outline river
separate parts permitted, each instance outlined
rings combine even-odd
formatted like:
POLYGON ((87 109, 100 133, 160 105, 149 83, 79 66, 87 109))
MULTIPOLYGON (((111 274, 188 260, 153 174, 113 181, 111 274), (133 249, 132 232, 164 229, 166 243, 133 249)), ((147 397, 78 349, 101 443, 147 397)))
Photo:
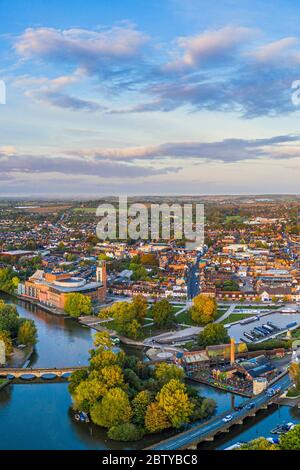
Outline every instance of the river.
MULTIPOLYGON (((55 383, 37 384, 36 383, 10 385, 0 391, 0 448, 9 450, 18 449, 105 449, 140 448, 150 445, 156 441, 157 437, 148 437, 142 441, 133 444, 113 442, 107 439, 105 431, 91 424, 79 423, 74 420, 71 410, 71 400, 66 383, 55 383)), ((45 367, 55 367, 77 365, 83 365, 88 364, 89 350, 92 346, 92 330, 82 326, 72 319, 65 319, 54 316, 36 307, 1 294, 0 295, 6 302, 16 303, 20 315, 24 317, 34 319, 38 330, 38 341, 35 352, 30 361, 30 366, 45 367)), ((284 420, 298 422, 300 418, 293 410, 287 407, 282 407, 278 410, 263 413, 253 422, 242 428, 244 434, 237 436, 241 429, 236 429, 224 438, 227 440, 219 440, 214 443, 213 447, 223 448, 227 446, 226 442, 241 440, 245 441, 262 434, 269 435, 269 431, 278 423, 284 420)), ((230 393, 219 391, 207 386, 196 386, 201 394, 217 400, 218 412, 223 412, 242 402, 244 398, 238 397, 233 397, 230 393)), ((135 350, 126 350, 127 353, 133 353, 141 355, 141 351, 135 350)))

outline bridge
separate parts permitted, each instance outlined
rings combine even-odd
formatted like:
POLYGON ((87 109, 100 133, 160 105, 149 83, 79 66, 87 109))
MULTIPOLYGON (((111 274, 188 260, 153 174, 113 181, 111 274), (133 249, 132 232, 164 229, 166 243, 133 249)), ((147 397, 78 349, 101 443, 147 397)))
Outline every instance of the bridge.
POLYGON ((28 377, 24 376, 32 376, 32 380, 37 379, 44 378, 48 380, 50 378, 45 376, 51 375, 55 378, 66 378, 73 372, 87 368, 82 366, 76 367, 52 368, 0 368, 0 377, 8 379, 12 381, 20 379, 27 380, 28 382, 28 377))
POLYGON ((147 448, 153 450, 163 450, 196 449, 198 444, 205 441, 213 441, 215 436, 222 433, 228 433, 233 425, 242 424, 245 419, 252 416, 255 416, 260 409, 265 409, 277 400, 279 395, 283 393, 291 384, 291 380, 288 375, 286 375, 273 385, 281 390, 275 395, 270 397, 263 393, 244 402, 244 406, 241 410, 237 411, 230 410, 218 416, 203 424, 194 424, 186 431, 169 438, 147 448), (223 421, 224 416, 231 414, 232 418, 228 423, 223 421), (250 403, 254 403, 252 407, 246 408, 250 403))

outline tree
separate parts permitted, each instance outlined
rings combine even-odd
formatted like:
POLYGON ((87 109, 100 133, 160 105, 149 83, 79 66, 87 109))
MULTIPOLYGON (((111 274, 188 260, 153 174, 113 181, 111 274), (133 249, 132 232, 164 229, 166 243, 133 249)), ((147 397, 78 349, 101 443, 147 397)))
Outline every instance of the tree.
POLYGON ((0 330, 4 330, 9 332, 14 339, 17 336, 20 323, 21 320, 19 315, 15 306, 11 305, 8 305, 3 302, 0 305, 0 330))
POLYGON ((128 336, 132 338, 137 338, 140 332, 141 324, 135 319, 136 309, 136 305, 133 305, 127 302, 117 302, 111 307, 111 311, 114 321, 115 329, 121 334, 128 336))
POLYGON ((80 293, 71 293, 67 295, 64 309, 66 313, 73 317, 78 317, 82 315, 90 315, 92 312, 92 305, 91 298, 87 296, 80 293))
POLYGON ((126 325, 125 334, 129 337, 135 339, 137 339, 139 336, 141 328, 141 326, 139 322, 137 320, 133 319, 131 322, 126 325))
POLYGON ((14 275, 14 271, 9 266, 8 268, 4 268, 0 269, 0 290, 8 293, 11 294, 16 290, 20 281, 18 277, 14 275))
POLYGON ((299 450, 300 448, 300 425, 296 425, 293 429, 289 431, 285 434, 280 435, 280 440, 279 445, 281 450, 299 450))
POLYGON ((202 332, 201 331, 198 337, 198 343, 200 347, 205 348, 206 346, 222 344, 227 344, 230 342, 230 338, 225 327, 221 324, 213 323, 207 325, 202 332))
POLYGON ((94 423, 98 425, 103 427, 110 428, 117 425, 130 422, 132 415, 132 411, 127 394, 120 388, 113 388, 108 391, 105 395, 101 401, 94 404, 91 409, 91 418, 94 423))
POLYGON ((103 367, 101 371, 101 379, 105 384, 108 388, 117 387, 123 385, 124 381, 124 378, 122 370, 120 366, 115 364, 116 365, 111 365, 103 367))
POLYGON ((165 384, 162 388, 156 397, 159 406, 165 413, 169 421, 173 427, 178 428, 184 424, 188 423, 193 412, 194 406, 190 401, 187 393, 185 385, 178 380, 174 379, 165 384))
POLYGON ((74 371, 69 378, 69 383, 68 388, 70 393, 72 394, 76 391, 75 390, 80 383, 88 378, 88 374, 87 369, 80 369, 75 371, 74 371))
POLYGON ((217 303, 215 298, 211 297, 201 294, 200 294, 193 299, 193 305, 190 311, 191 316, 192 320, 196 323, 205 325, 213 321, 215 315, 217 311, 217 303))
POLYGON ((100 371, 103 368, 107 366, 116 365, 120 365, 123 363, 124 357, 124 352, 116 353, 111 350, 99 349, 95 351, 94 351, 91 357, 90 362, 90 368, 96 370, 100 371))
POLYGON ((174 321, 174 317, 173 313, 172 306, 168 300, 167 299, 163 299, 153 304, 152 308, 153 316, 154 323, 158 325, 159 326, 165 326, 169 325, 174 321))
POLYGON ((136 295, 138 296, 134 296, 132 302, 131 301, 131 306, 133 318, 137 320, 138 322, 143 323, 145 317, 147 312, 147 301, 144 296, 140 295, 136 295))
POLYGON ((277 445, 271 443, 266 439, 262 437, 250 441, 249 443, 242 444, 242 446, 236 450, 251 450, 255 451, 262 450, 279 450, 277 445))
POLYGON ((183 369, 179 367, 174 364, 160 363, 162 364, 157 365, 155 371, 155 376, 159 382, 161 386, 162 386, 168 382, 172 379, 175 379, 181 381, 179 382, 183 382, 185 374, 183 369))
POLYGON ((148 432, 153 433, 160 432, 172 426, 168 419, 166 414, 163 409, 159 406, 157 402, 153 402, 148 405, 147 410, 145 416, 145 426, 148 432))
POLYGON ((76 388, 72 395, 74 406, 74 408, 82 411, 89 412, 91 408, 98 400, 104 396, 107 391, 106 385, 101 382, 97 377, 89 378, 81 382, 76 388))
POLYGON ((9 356, 13 351, 13 346, 9 331, 1 330, 0 331, 0 341, 1 339, 4 343, 5 347, 5 352, 6 356, 9 356))
POLYGON ((212 399, 208 398, 204 398, 206 399, 203 399, 200 409, 200 418, 202 419, 210 417, 215 411, 216 407, 216 402, 212 399))
POLYGON ((122 441, 122 442, 137 441, 143 438, 145 432, 144 432, 143 428, 139 427, 138 427, 132 423, 126 423, 114 426, 113 426, 109 429, 108 433, 108 437, 113 440, 122 441))
POLYGON ((110 348, 114 345, 113 344, 110 336, 108 332, 102 331, 104 332, 98 332, 94 335, 94 339, 93 342, 95 347, 110 348))
POLYGON ((132 402, 133 410, 133 419, 136 424, 140 425, 144 425, 145 421, 145 417, 147 410, 149 403, 150 405, 151 399, 151 395, 149 391, 145 390, 143 390, 136 395, 132 402))
POLYGON ((289 369, 289 373, 292 380, 297 390, 300 390, 300 364, 294 362, 290 364, 289 369))
POLYGON ((128 383, 133 392, 134 396, 141 388, 141 381, 140 379, 134 370, 127 368, 124 370, 124 374, 125 378, 127 384, 128 383))
POLYGON ((24 320, 21 324, 18 331, 18 343, 21 344, 28 346, 32 346, 36 344, 37 340, 37 329, 33 320, 24 320))

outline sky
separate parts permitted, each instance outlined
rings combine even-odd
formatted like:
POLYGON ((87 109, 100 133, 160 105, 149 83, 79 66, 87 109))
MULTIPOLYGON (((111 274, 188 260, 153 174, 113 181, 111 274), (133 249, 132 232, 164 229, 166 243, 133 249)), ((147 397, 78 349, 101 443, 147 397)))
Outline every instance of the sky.
POLYGON ((246 194, 299 193, 300 145, 300 5, 293 0, 221 0, 214 2, 207 0, 63 0, 0 0, 0 82, 6 86, 6 104, 0 104, 0 196, 21 197, 97 197, 105 195, 246 194))

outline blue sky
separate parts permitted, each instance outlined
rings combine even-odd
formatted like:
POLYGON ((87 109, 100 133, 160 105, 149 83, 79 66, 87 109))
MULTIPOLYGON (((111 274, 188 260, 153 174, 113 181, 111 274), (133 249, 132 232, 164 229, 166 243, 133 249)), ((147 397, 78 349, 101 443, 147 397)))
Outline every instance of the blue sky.
POLYGON ((300 78, 300 40, 299 21, 300 7, 290 0, 241 1, 224 0, 213 2, 205 0, 153 0, 149 2, 139 0, 76 0, 70 1, 0 0, 0 80, 4 80, 7 90, 6 105, 0 105, 0 196, 78 196, 97 197, 104 194, 223 194, 252 193, 299 193, 300 134, 299 130, 300 104, 292 100, 292 83, 300 78))

